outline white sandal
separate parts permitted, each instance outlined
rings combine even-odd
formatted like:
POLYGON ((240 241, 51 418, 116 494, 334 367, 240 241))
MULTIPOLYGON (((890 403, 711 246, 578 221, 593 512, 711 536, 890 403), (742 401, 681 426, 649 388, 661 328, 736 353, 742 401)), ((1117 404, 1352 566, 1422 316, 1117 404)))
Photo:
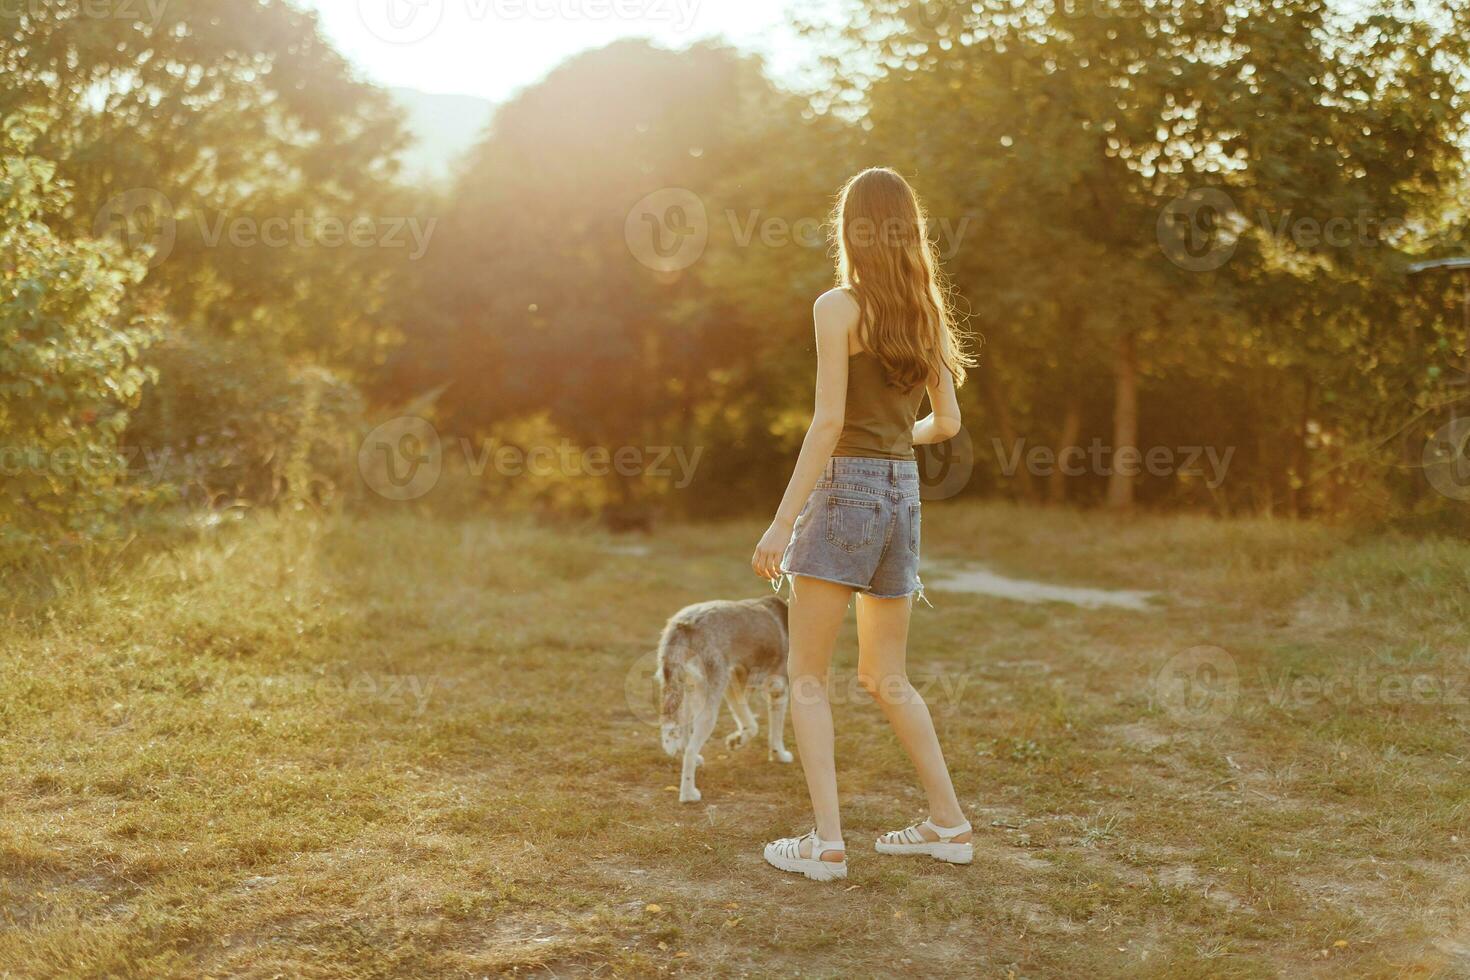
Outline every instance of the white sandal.
POLYGON ((878 853, 901 855, 927 855, 939 860, 955 864, 969 864, 973 859, 973 842, 954 842, 953 838, 971 831, 971 825, 967 820, 960 826, 951 828, 941 827, 927 819, 905 829, 884 834, 874 843, 878 853), (926 840, 919 831, 921 827, 932 831, 939 839, 934 841, 926 840))
POLYGON ((781 839, 768 843, 764 850, 764 857, 767 862, 780 870, 799 873, 814 881, 826 881, 847 878, 847 865, 845 857, 845 845, 843 841, 822 841, 814 829, 807 834, 798 837, 781 839), (844 857, 840 862, 823 861, 822 855, 830 851, 843 851, 844 857), (803 858, 800 854, 800 843, 808 839, 812 840, 811 857, 803 858))

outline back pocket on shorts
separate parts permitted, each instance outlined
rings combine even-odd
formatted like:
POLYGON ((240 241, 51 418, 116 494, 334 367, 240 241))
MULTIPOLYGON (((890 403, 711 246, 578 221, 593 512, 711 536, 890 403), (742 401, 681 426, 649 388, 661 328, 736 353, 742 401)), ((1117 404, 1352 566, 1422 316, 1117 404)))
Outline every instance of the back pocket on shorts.
POLYGON ((846 552, 855 552, 867 547, 872 543, 877 526, 880 507, 876 501, 834 496, 828 496, 826 505, 827 533, 830 541, 846 552))

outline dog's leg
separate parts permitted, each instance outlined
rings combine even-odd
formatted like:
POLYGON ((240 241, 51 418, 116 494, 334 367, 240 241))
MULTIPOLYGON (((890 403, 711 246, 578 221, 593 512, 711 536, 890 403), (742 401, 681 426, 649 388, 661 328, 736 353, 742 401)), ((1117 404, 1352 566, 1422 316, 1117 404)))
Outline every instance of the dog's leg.
POLYGON ((736 731, 727 736, 725 741, 727 748, 734 750, 746 747, 758 735, 758 723, 748 704, 748 692, 744 677, 732 677, 726 689, 725 698, 736 724, 736 731))
POLYGON ((771 676, 766 685, 766 692, 768 708, 768 737, 769 747, 768 758, 785 763, 793 762, 795 756, 784 747, 784 735, 785 717, 788 704, 788 685, 785 677, 778 674, 771 676))
POLYGON ((680 790, 680 802, 699 802, 701 795, 695 784, 696 769, 701 759, 700 750, 712 732, 718 717, 720 702, 719 697, 708 697, 705 690, 698 709, 694 714, 684 752, 680 790))

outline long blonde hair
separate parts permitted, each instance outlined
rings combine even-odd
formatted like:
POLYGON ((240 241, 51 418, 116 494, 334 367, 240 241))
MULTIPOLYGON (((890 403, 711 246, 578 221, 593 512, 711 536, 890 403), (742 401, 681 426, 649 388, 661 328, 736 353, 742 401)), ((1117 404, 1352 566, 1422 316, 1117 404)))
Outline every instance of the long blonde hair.
POLYGON ((832 223, 837 249, 838 284, 852 291, 860 307, 859 336, 863 347, 878 358, 889 384, 906 390, 950 372, 957 386, 964 383, 967 368, 976 364, 956 324, 939 268, 935 246, 928 240, 926 215, 915 193, 905 179, 891 168, 869 168, 849 179, 840 192, 832 223))

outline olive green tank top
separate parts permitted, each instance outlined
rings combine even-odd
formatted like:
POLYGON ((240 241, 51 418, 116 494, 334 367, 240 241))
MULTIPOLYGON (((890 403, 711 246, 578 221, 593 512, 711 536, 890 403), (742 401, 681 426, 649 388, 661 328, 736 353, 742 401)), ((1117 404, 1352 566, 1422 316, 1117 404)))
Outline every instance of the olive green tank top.
POLYGON ((905 392, 888 385, 879 358, 867 351, 861 351, 849 357, 844 427, 833 455, 841 457, 868 457, 890 459, 913 459, 912 430, 925 389, 922 383, 905 392))

